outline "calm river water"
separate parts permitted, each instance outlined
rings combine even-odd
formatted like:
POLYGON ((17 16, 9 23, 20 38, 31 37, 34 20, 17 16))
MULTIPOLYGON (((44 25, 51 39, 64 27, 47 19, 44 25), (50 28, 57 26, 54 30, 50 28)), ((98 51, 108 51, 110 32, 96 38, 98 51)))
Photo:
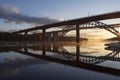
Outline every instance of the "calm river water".
POLYGON ((87 41, 85 42, 81 42, 80 44, 68 43, 53 43, 55 44, 49 43, 45 44, 45 43, 42 44, 38 42, 13 42, 5 43, 7 42, 0 43, 0 80, 120 80, 120 63, 119 50, 110 49, 104 44, 109 44, 114 42, 96 41, 87 41))

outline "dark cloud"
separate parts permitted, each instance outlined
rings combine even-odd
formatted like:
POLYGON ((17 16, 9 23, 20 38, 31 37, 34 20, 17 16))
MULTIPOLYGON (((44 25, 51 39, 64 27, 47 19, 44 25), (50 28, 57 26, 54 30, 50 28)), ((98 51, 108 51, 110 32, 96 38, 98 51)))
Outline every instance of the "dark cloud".
POLYGON ((5 23, 14 23, 18 24, 23 23, 39 24, 47 24, 54 23, 60 21, 58 19, 54 19, 47 17, 41 18, 33 17, 26 15, 22 14, 18 8, 14 6, 8 5, 1 5, 0 8, 0 18, 5 19, 5 23))

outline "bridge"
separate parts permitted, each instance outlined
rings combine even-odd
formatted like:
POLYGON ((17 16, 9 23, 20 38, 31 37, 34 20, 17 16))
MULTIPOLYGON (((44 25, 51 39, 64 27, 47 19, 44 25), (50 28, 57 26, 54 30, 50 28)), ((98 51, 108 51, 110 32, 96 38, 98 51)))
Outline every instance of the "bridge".
POLYGON ((106 30, 114 34, 118 37, 120 37, 120 35, 119 31, 114 28, 116 27, 120 27, 120 24, 118 24, 108 25, 100 21, 102 20, 113 19, 120 18, 120 11, 117 12, 114 12, 105 14, 97 15, 93 16, 85 17, 78 19, 77 19, 66 21, 56 23, 44 25, 42 26, 38 26, 31 28, 26 29, 14 32, 12 33, 25 33, 23 34, 28 35, 28 31, 29 32, 37 30, 42 30, 42 38, 44 42, 49 41, 49 39, 53 38, 58 41, 59 41, 60 38, 65 36, 66 33, 72 30, 76 30, 76 41, 78 44, 80 40, 79 35, 80 37, 80 31, 78 30, 82 29, 101 28, 106 30), (62 28, 62 30, 58 31, 46 32, 47 29, 53 28, 55 27, 62 28))

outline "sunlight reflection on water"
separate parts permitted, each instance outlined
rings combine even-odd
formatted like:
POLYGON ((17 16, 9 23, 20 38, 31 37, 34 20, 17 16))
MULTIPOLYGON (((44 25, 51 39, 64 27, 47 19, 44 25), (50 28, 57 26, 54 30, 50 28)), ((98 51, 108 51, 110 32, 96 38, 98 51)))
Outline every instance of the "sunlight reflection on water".
MULTIPOLYGON (((1 48, 0 57, 0 80, 37 80, 41 80, 39 79, 46 80, 74 80, 72 79, 78 80, 82 79, 83 80, 99 80, 97 79, 103 80, 107 79, 108 80, 119 80, 120 78, 119 76, 116 76, 103 73, 90 70, 88 70, 80 68, 72 67, 65 64, 62 64, 54 62, 44 60, 35 58, 36 57, 32 57, 22 54, 21 54, 15 50, 15 49, 19 50, 24 51, 24 49, 19 47, 20 48, 14 47, 16 48, 11 48, 5 47, 5 49, 3 48, 1 48)), ((79 44, 80 46, 80 53, 81 55, 94 56, 104 56, 110 53, 112 51, 106 50, 105 49, 105 44, 110 43, 112 42, 98 41, 89 41, 87 42, 83 42, 79 44)), ((55 47, 54 51, 60 51, 62 50, 69 53, 77 55, 76 54, 76 45, 63 44, 62 46, 60 45, 59 47, 61 48, 57 48, 58 44, 59 45, 58 43, 56 47, 56 44, 55 47)), ((70 60, 65 58, 68 57, 70 58, 70 56, 66 56, 64 53, 64 55, 56 52, 47 51, 45 56, 43 56, 43 57, 47 56, 59 59, 68 60, 70 60)), ((119 66, 119 62, 109 61, 111 60, 106 60, 96 65, 110 67, 118 69, 120 69, 119 66)), ((34 54, 43 55, 43 50, 41 50, 41 47, 39 43, 37 46, 33 47, 32 46, 27 49, 27 52, 30 52, 34 54)), ((49 47, 46 48, 49 50, 49 47)), ((53 44, 52 46, 54 46, 53 44)), ((25 48, 26 50, 26 47, 25 48)))

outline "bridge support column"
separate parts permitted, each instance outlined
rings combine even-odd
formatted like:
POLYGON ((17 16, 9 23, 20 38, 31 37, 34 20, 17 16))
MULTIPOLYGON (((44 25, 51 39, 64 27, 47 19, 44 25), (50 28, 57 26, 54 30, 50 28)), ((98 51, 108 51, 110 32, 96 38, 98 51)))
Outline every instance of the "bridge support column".
POLYGON ((46 29, 43 29, 42 32, 42 43, 43 41, 42 48, 42 52, 44 56, 46 53, 45 49, 46 51, 45 41, 46 43, 46 29))
POLYGON ((26 31, 24 35, 28 35, 28 31, 27 33, 26 31))
POLYGON ((79 25, 76 25, 76 43, 79 43, 80 40, 79 35, 80 37, 79 29, 79 25))
POLYGON ((27 37, 28 39, 28 32, 26 32, 24 33, 25 37, 25 41, 28 41, 27 37))
POLYGON ((42 41, 45 42, 46 42, 46 29, 43 29, 42 32, 42 41))

